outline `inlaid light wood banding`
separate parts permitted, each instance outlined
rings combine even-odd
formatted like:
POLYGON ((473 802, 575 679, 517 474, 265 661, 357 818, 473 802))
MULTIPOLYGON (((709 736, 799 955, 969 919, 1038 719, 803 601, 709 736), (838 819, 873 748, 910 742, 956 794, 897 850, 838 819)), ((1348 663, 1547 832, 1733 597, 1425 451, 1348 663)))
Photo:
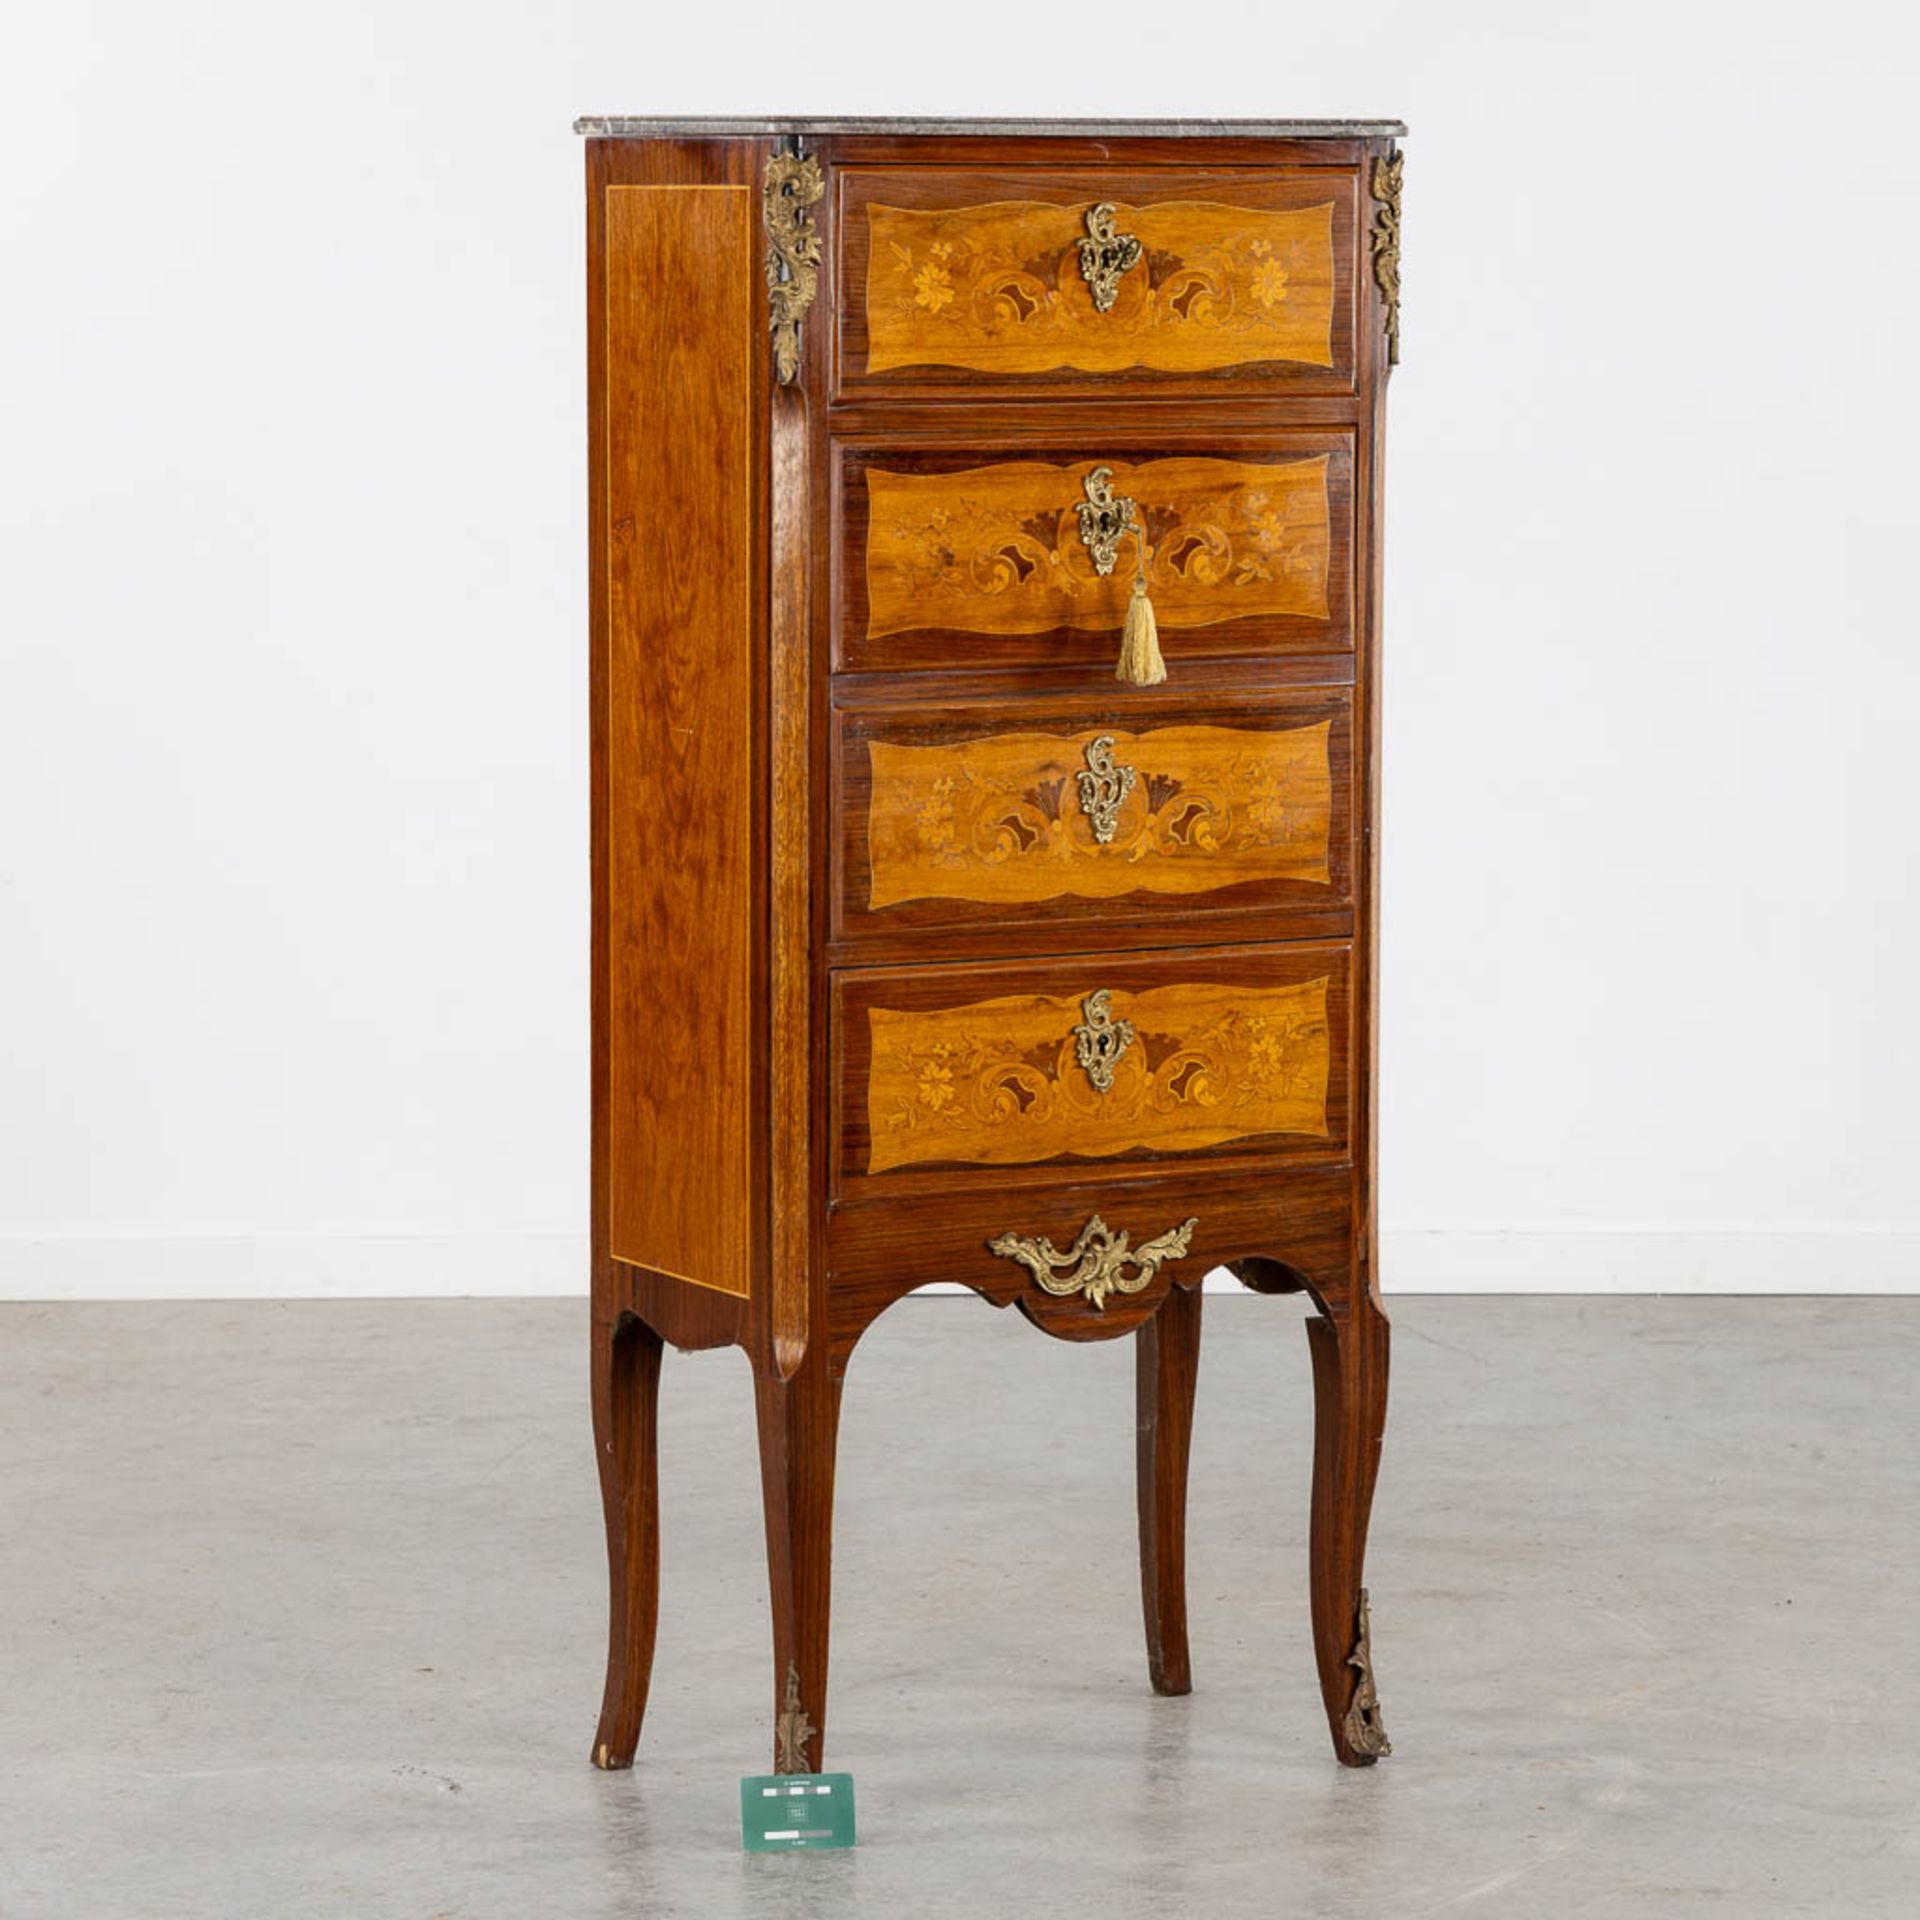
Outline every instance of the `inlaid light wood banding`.
POLYGON ((1110 311, 1098 311, 1078 259, 1087 205, 1013 200, 961 207, 911 208, 871 203, 867 291, 868 372, 925 364, 1016 376, 1065 369, 1105 375, 1136 369, 1168 373, 1212 372, 1267 360, 1332 367, 1335 270, 1332 202, 1276 211, 1191 199, 1115 207, 1118 225, 1143 243, 1140 264, 1119 278, 1110 311))
POLYGON ((1106 728, 1068 735, 1017 731, 932 747, 871 741, 872 788, 868 834, 872 909, 922 897, 1028 905, 1067 896, 1111 898, 1138 891, 1190 896, 1249 881, 1284 879, 1327 883, 1333 800, 1329 721, 1279 731, 1193 725, 1131 733, 1106 728), (1136 773, 1113 815, 1112 838, 1103 843, 1077 792, 1092 744, 1110 738, 1112 758, 1136 773))
POLYGON ((869 467, 866 560, 869 638, 933 626, 989 634, 1026 634, 1063 629, 1119 630, 1132 586, 1132 561, 1103 577, 1081 535, 1077 510, 1087 473, 1105 465, 1114 491, 1135 501, 1151 553, 1148 583, 1160 627, 1197 628, 1252 615, 1327 619, 1330 554, 1329 458, 1323 455, 1278 464, 1186 457, 1145 461, 1007 462, 950 473, 902 473, 869 467))
POLYGON ((1278 988, 1187 983, 1110 995, 1112 1015, 1133 1025, 1138 1042, 1117 1061, 1110 1090, 1097 1091, 1077 1064, 1073 1029, 1083 1010, 1079 999, 1027 994, 928 1011, 870 1008, 871 1054, 867 1091, 870 1174, 917 1163, 1026 1164, 1067 1156, 1102 1158, 1142 1149, 1160 1152, 1196 1150, 1267 1133, 1327 1136, 1331 1054, 1327 977, 1278 988))

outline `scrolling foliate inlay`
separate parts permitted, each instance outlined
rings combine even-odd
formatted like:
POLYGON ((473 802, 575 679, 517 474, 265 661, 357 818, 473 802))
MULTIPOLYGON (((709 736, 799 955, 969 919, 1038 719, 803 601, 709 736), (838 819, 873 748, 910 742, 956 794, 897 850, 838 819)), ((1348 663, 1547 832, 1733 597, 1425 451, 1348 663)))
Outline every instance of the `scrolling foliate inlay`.
POLYGON ((810 210, 824 195, 824 180, 818 155, 775 153, 766 162, 763 189, 764 222, 769 242, 765 260, 775 372, 780 384, 791 384, 799 371, 799 326, 815 299, 822 260, 821 244, 810 210))
POLYGON ((1378 208, 1371 232, 1373 275, 1385 302, 1385 321, 1389 366, 1398 365, 1400 344, 1400 277, 1401 209, 1404 155, 1399 153, 1375 158, 1371 179, 1371 191, 1378 208))
POLYGON ((1137 369, 1166 373, 1209 372, 1267 360, 1331 367, 1334 303, 1333 203, 1277 211, 1186 199, 1141 206, 1108 203, 1113 218, 1139 244, 1138 268, 1090 284, 1081 267, 1083 206, 1014 200, 946 209, 869 205, 870 254, 867 286, 868 372, 928 364, 1011 376, 1066 369, 1102 375, 1137 369))
POLYGON ((1329 847, 1332 817, 1331 722, 1269 730, 1201 726, 1063 736, 1022 731, 927 747, 872 741, 868 839, 871 909, 925 898, 1035 905, 1066 896, 1106 899, 1134 892, 1193 895, 1256 880, 1330 884, 1329 847))
POLYGON ((1134 1150, 1193 1151, 1264 1133, 1327 1137, 1331 1049, 1327 977, 1273 989, 1196 983, 1110 994, 1102 1015, 1128 1025, 1137 1043, 1117 1051, 1104 1089, 1082 1068, 1076 1031, 1086 1011, 1080 999, 1015 995, 957 1007, 907 1011, 875 1007, 869 1011, 872 1056, 868 1074, 869 1173, 916 1163, 1027 1164, 1067 1155, 1104 1159, 1134 1150))
POLYGON ((1199 628, 1248 617, 1328 618, 1331 556, 1330 462, 1326 454, 1271 464, 1189 456, 1088 466, 1016 461, 940 474, 866 470, 868 637, 932 628, 997 635, 1120 628, 1131 588, 1132 569, 1114 570, 1115 549, 1086 534, 1105 534, 1106 524, 1083 514, 1095 489, 1120 506, 1113 487, 1121 484, 1150 549, 1147 584, 1161 629, 1199 628))

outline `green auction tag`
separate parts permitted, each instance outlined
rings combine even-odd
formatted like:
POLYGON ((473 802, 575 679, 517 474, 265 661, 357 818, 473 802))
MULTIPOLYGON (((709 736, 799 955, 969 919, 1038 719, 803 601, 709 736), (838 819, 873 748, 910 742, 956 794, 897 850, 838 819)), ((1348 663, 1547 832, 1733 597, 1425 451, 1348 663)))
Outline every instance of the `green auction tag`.
POLYGON ((743 1848, 749 1852, 852 1847, 856 1842, 852 1775, 845 1773, 744 1776, 741 1781, 743 1848))

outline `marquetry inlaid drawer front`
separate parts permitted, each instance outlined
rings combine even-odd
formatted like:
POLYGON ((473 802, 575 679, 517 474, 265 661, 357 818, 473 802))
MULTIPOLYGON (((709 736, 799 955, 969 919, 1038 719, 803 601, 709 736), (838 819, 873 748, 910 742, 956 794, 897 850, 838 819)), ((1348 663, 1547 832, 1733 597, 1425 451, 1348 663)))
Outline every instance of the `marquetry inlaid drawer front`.
POLYGON ((1072 1165, 1076 1178, 1139 1172, 1142 1161, 1338 1153, 1344 1148, 1348 1111, 1349 951, 1344 942, 1118 956, 1097 954, 1028 964, 843 972, 835 975, 840 1185, 939 1174, 1072 1165))
POLYGON ((1070 444, 982 435, 977 443, 841 442, 835 447, 840 545, 836 665, 852 671, 1111 663, 1142 551, 1163 654, 1175 673, 1184 658, 1351 649, 1353 440, 1345 430, 1146 440, 1123 432, 1070 444), (1116 525, 1138 525, 1141 534, 1113 534, 1116 525))
POLYGON ((1231 707, 1171 704, 1061 708, 1057 703, 953 711, 842 714, 839 724, 841 850, 834 925, 842 939, 886 932, 1005 925, 1008 919, 1106 928, 1153 919, 1186 926, 1208 911, 1339 906, 1351 899, 1351 741, 1349 696, 1321 691, 1236 701, 1231 707))
POLYGON ((841 277, 838 387, 847 394, 966 384, 1009 393, 1071 389, 1095 382, 1164 391, 1206 391, 1223 383, 1281 385, 1295 391, 1346 391, 1352 388, 1356 174, 1346 168, 1216 171, 1061 169, 920 172, 854 168, 838 175, 841 277))

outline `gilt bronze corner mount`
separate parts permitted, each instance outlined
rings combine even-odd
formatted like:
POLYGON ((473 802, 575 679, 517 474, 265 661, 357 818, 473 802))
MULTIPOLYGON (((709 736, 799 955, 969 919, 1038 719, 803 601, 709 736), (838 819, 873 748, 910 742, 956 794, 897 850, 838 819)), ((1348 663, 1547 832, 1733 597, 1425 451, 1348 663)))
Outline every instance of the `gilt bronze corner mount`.
POLYGON ((818 155, 776 151, 766 162, 763 186, 763 217, 769 244, 765 258, 775 374, 781 384, 791 384, 798 374, 801 324, 816 295, 822 258, 821 242, 810 209, 824 197, 824 179, 818 155))
POLYGON ((786 1678, 783 1709, 776 1722, 776 1768, 781 1775, 806 1772, 806 1747, 817 1731, 808 1718, 801 1704, 800 1682, 796 1663, 790 1662, 786 1678))
POLYGON ((1371 191, 1378 208, 1370 235, 1374 278, 1384 300, 1388 366, 1398 365, 1400 352, 1400 275, 1401 207, 1404 155, 1397 153, 1375 157, 1371 178, 1371 191))
POLYGON ((1372 1667, 1369 1594, 1363 1587, 1358 1601, 1355 1645, 1345 1664, 1358 1670, 1354 1691, 1343 1722, 1343 1733, 1349 1747, 1358 1755, 1377 1759, 1393 1751, 1384 1724, 1372 1667))

